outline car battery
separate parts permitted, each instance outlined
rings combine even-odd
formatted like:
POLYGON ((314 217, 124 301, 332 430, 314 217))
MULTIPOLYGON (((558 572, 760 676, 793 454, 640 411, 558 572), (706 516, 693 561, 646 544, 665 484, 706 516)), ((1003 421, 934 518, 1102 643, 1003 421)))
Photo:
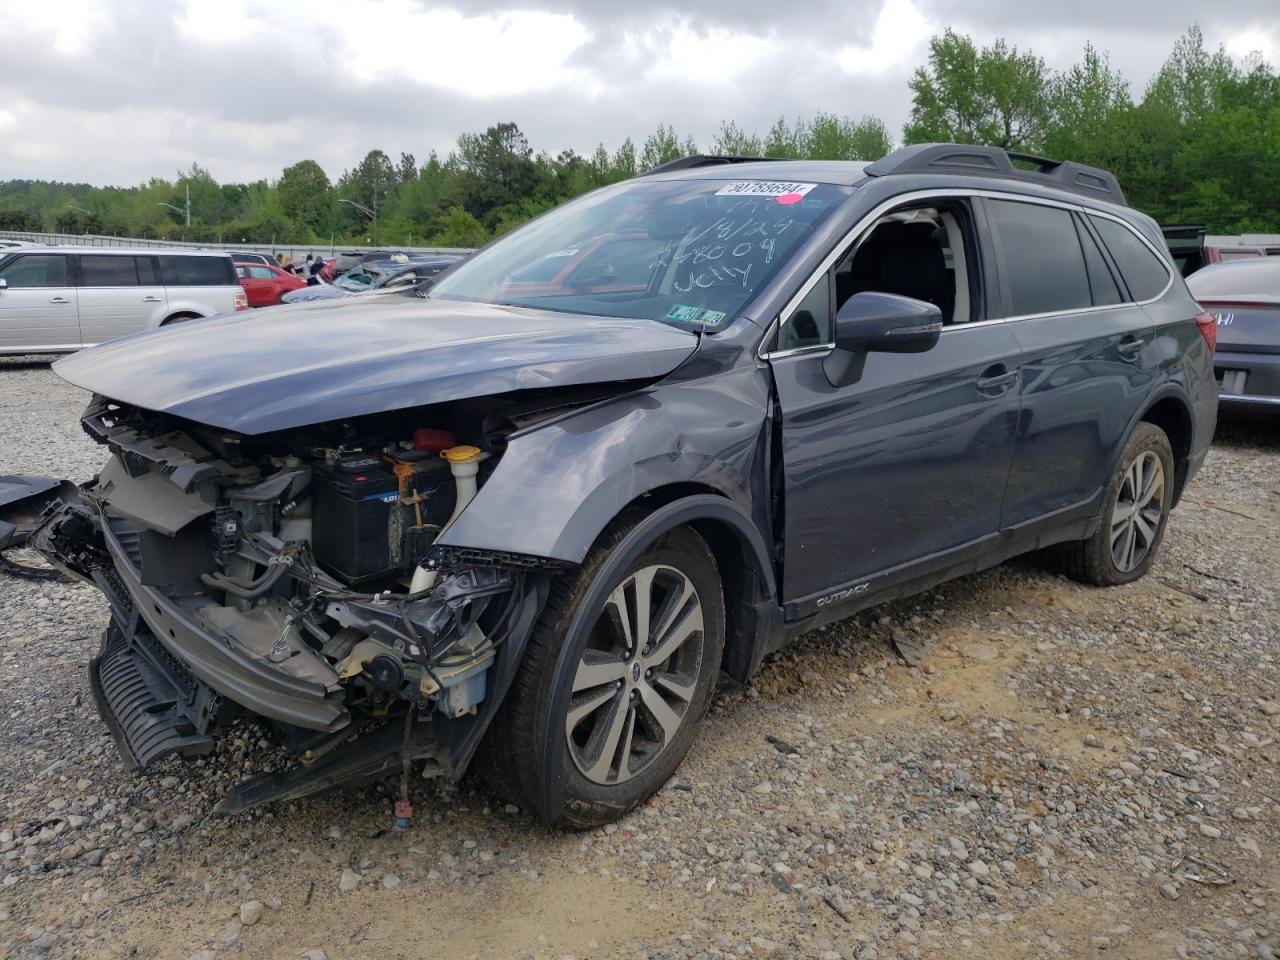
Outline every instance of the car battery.
POLYGON ((378 456, 365 453, 344 455, 334 462, 316 467, 313 472, 313 548, 316 559, 325 567, 350 585, 394 573, 399 569, 398 549, 393 550, 391 531, 397 526, 400 482, 392 469, 378 456))
POLYGON ((387 455, 387 460, 398 481, 400 534, 392 537, 392 551, 403 567, 407 567, 422 556, 438 534, 441 511, 435 494, 445 485, 453 483, 449 466, 438 454, 415 449, 399 449, 387 455))

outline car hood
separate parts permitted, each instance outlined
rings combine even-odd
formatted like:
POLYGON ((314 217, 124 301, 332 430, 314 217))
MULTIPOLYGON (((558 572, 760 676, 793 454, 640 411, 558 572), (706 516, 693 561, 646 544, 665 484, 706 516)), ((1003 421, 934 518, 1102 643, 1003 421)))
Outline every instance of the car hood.
POLYGON ((116 340, 58 360, 53 369, 66 381, 112 400, 243 433, 258 434, 320 422, 509 391, 659 377, 672 371, 697 348, 697 335, 655 321, 598 317, 456 301, 394 297, 353 297, 334 301, 276 307, 190 322, 116 340))
POLYGON ((321 284, 298 288, 287 293, 282 297, 284 303, 299 303, 314 302, 319 300, 340 299, 354 295, 351 291, 347 291, 333 285, 321 284))

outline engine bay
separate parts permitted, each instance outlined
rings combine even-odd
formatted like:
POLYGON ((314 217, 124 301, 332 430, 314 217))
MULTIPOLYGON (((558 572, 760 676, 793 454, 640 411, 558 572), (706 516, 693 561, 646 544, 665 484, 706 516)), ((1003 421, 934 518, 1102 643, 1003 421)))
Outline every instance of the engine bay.
POLYGON ((95 695, 128 765, 138 769, 171 754, 192 758, 212 749, 214 738, 244 715, 256 716, 303 767, 241 786, 223 806, 229 811, 322 788, 335 782, 383 775, 412 760, 428 760, 426 774, 451 774, 464 766, 501 694, 503 644, 532 621, 550 575, 565 564, 544 558, 444 548, 435 541, 468 506, 501 460, 507 437, 567 407, 592 402, 594 393, 488 398, 250 437, 95 398, 81 420, 88 434, 111 450, 111 460, 75 501, 51 508, 32 542, 64 571, 94 582, 112 603, 112 624, 92 671, 95 695))

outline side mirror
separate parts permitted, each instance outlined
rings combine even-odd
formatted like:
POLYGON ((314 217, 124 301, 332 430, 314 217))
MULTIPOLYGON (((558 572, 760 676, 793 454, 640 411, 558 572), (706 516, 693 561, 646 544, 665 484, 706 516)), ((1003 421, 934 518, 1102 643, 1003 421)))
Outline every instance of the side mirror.
POLYGON ((0 278, 0 291, 6 290, 8 287, 8 281, 4 278, 0 278))
POLYGON ((843 386, 856 382, 861 376, 867 353, 874 352, 903 353, 921 353, 932 349, 937 343, 943 328, 942 316, 939 308, 931 303, 899 295, 875 292, 857 293, 842 305, 835 319, 835 348, 823 363, 824 371, 833 386, 843 386))

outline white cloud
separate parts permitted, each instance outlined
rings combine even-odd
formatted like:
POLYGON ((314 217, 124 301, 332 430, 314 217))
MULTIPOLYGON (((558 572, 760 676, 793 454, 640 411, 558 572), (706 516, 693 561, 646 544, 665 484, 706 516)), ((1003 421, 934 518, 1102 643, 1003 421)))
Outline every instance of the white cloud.
POLYGON ((921 57, 931 34, 939 32, 940 27, 933 25, 916 7, 912 0, 886 0, 878 15, 869 44, 842 47, 837 56, 837 61, 842 68, 855 75, 901 72, 905 75, 921 57))
POLYGON ((1273 28, 1266 30, 1256 27, 1251 27, 1226 38, 1224 45, 1232 56, 1242 59, 1258 52, 1269 62, 1275 64, 1280 57, 1280 30, 1273 28))
POLYGON ((110 13, 104 0, 60 0, 56 2, 33 2, 29 0, 9 0, 0 3, 0 28, 8 38, 28 31, 38 35, 54 54, 72 56, 84 52, 91 37, 109 17, 110 13))
POLYGON ((346 0, 306 0, 300 7, 227 0, 215 4, 202 0, 189 0, 176 22, 179 32, 193 43, 233 45, 264 36, 275 37, 277 56, 299 60, 294 54, 303 51, 318 57, 339 76, 357 84, 424 83, 463 97, 485 99, 517 91, 542 91, 587 81, 567 64, 572 54, 593 38, 590 31, 571 15, 528 10, 468 15, 452 8, 427 9, 412 0, 375 0, 358 6, 346 0))
POLYGON ((780 114, 794 119, 819 112, 879 116, 896 135, 909 112, 909 73, 926 60, 928 39, 949 24, 983 46, 1001 37, 1060 69, 1077 61, 1086 40, 1107 51, 1139 95, 1187 25, 1199 18, 1208 48, 1223 43, 1237 57, 1258 48, 1276 64, 1280 51, 1274 0, 1234 0, 1229 8, 1205 9, 1202 0, 1075 0, 1072 7, 1007 0, 815 0, 787 7, 770 0, 558 0, 347 0, 300 0, 294 4, 228 0, 0 0, 0 176, 133 184, 200 163, 225 182, 277 177, 284 166, 311 157, 335 177, 376 146, 392 155, 451 151, 458 135, 508 120, 519 124, 536 150, 615 148, 629 135, 639 144, 661 122, 706 146, 726 120, 747 131, 765 132, 780 114))
POLYGON ((699 29, 685 19, 678 19, 660 33, 630 32, 627 45, 635 52, 638 67, 650 78, 681 78, 699 87, 728 84, 744 72, 756 69, 769 48, 771 38, 720 27, 699 29))

